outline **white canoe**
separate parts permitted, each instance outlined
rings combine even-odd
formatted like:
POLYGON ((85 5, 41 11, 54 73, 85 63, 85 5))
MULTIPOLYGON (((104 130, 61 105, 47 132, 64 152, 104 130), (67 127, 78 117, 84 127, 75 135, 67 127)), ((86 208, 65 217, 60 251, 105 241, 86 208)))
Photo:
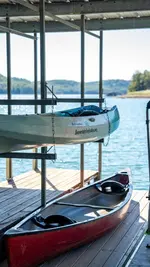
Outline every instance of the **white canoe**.
POLYGON ((19 150, 28 149, 41 146, 47 146, 55 144, 58 145, 71 144, 75 144, 98 141, 99 140, 106 137, 117 129, 119 125, 119 113, 116 105, 109 109, 103 110, 93 105, 85 107, 79 108, 63 111, 52 113, 39 114, 27 115, 0 115, 0 153, 2 153, 19 150))

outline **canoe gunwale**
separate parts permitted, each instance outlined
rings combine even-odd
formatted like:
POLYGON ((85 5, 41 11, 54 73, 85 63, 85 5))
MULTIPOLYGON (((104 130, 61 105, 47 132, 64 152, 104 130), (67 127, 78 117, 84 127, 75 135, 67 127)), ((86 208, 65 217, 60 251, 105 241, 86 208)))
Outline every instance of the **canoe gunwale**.
MULTIPOLYGON (((1 116, 4 117, 12 117, 10 118, 15 117, 13 118, 20 117, 25 117, 25 118, 33 116, 34 117, 39 117, 39 116, 43 117, 52 116, 59 117, 64 119, 65 118, 83 118, 88 117, 86 118, 93 116, 93 117, 97 117, 97 116, 106 114, 108 112, 114 111, 116 109, 117 111, 117 106, 116 105, 112 106, 113 107, 103 109, 103 111, 96 115, 92 115, 91 113, 91 115, 83 116, 59 116, 60 112, 64 112, 69 111, 70 110, 59 111, 54 112, 56 113, 41 113, 33 114, 35 113, 31 114, 11 114, 13 115, 7 114, 1 114, 0 112, 0 118, 1 116)), ((72 110, 74 109, 69 109, 72 110)))

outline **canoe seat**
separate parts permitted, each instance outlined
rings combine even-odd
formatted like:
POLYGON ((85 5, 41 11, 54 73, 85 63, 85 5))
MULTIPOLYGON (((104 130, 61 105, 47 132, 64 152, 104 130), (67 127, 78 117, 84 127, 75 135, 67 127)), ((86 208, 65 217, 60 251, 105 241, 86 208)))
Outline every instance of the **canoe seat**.
POLYGON ((96 188, 101 192, 107 194, 125 194, 127 192, 128 188, 128 186, 122 184, 122 183, 112 180, 107 180, 109 181, 105 181, 99 184, 96 184, 96 188))
POLYGON ((51 215, 49 216, 45 218, 44 218, 41 216, 37 216, 32 219, 35 224, 40 227, 45 229, 50 228, 54 228, 67 225, 75 223, 76 221, 69 218, 65 216, 61 215, 51 215))

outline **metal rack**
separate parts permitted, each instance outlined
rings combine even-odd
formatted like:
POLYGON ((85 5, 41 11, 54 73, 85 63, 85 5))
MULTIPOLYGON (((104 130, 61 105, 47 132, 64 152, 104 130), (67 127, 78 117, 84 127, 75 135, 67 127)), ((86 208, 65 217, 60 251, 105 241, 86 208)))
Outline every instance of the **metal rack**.
MULTIPOLYGON (((45 83, 46 78, 45 77, 45 15, 44 11, 45 5, 44 1, 40 1, 40 23, 41 27, 40 32, 40 49, 41 83, 41 99, 37 99, 37 33, 34 32, 33 36, 16 31, 10 28, 10 19, 7 15, 6 21, 7 27, 0 27, 0 29, 6 32, 7 58, 7 100, 0 100, 0 105, 8 105, 8 114, 11 115, 11 105, 35 105, 35 113, 37 113, 37 105, 41 105, 41 113, 45 113, 45 105, 56 105, 57 103, 56 99, 47 99, 45 83), (17 99, 11 99, 11 52, 10 33, 18 34, 27 38, 34 40, 34 99, 25 99, 21 100, 17 99)), ((45 160, 56 160, 56 153, 51 154, 47 154, 47 148, 41 148, 41 153, 37 153, 37 149, 35 149, 33 153, 26 153, 16 152, 4 153, 0 154, 0 158, 6 158, 6 175, 8 179, 12 177, 12 165, 11 158, 19 158, 34 159, 34 165, 33 163, 34 168, 37 168, 37 159, 41 159, 41 204, 44 207, 46 203, 46 164, 45 160)))
MULTIPOLYGON (((33 36, 26 34, 22 32, 16 31, 10 28, 10 20, 7 15, 7 24, 4 30, 1 26, 0 30, 6 32, 7 40, 7 90, 8 100, 0 100, 0 105, 8 105, 8 114, 12 115, 11 114, 11 105, 34 105, 35 109, 35 113, 37 113, 37 105, 41 105, 41 113, 45 113, 45 105, 55 105, 59 102, 64 103, 74 102, 75 103, 81 103, 81 107, 86 103, 99 103, 100 107, 104 101, 102 97, 103 93, 102 86, 102 65, 103 43, 103 35, 101 30, 100 32, 100 36, 85 29, 85 15, 81 15, 81 26, 77 26, 76 24, 72 23, 54 15, 49 12, 45 11, 45 0, 39 0, 39 8, 36 6, 25 1, 19 0, 14 1, 27 8, 32 10, 36 13, 39 13, 40 19, 40 51, 41 89, 41 99, 37 99, 37 34, 34 30, 33 36), (46 83, 45 56, 45 15, 57 20, 65 25, 66 25, 81 32, 81 96, 79 99, 69 98, 51 99, 47 98, 47 93, 45 85, 46 83), (21 100, 11 99, 11 73, 10 36, 12 32, 19 35, 23 36, 27 38, 33 39, 34 43, 34 99, 25 99, 21 100), (100 40, 99 59, 99 99, 87 98, 85 100, 85 92, 84 87, 85 81, 84 77, 85 69, 85 33, 87 33, 94 37, 98 38, 100 40)), ((33 168, 37 170, 37 159, 41 159, 41 205, 45 207, 46 201, 46 162, 45 160, 49 159, 53 160, 56 159, 56 154, 47 154, 47 148, 41 148, 41 153, 37 153, 37 149, 34 149, 34 153, 4 153, 0 155, 0 158, 4 157, 7 158, 7 178, 12 177, 12 169, 11 158, 27 158, 34 159, 33 164, 33 168)), ((80 146, 80 170, 81 186, 84 186, 84 146, 82 143, 80 146)), ((99 178, 100 178, 102 167, 102 143, 100 142, 98 143, 99 149, 99 155, 98 159, 99 171, 99 178)))
POLYGON ((147 233, 150 234, 150 126, 149 128, 150 120, 150 113, 149 115, 150 109, 150 100, 147 104, 146 111, 146 123, 147 135, 147 139, 148 155, 148 166, 149 182, 149 186, 148 197, 147 197, 149 202, 148 217, 148 224, 147 233))

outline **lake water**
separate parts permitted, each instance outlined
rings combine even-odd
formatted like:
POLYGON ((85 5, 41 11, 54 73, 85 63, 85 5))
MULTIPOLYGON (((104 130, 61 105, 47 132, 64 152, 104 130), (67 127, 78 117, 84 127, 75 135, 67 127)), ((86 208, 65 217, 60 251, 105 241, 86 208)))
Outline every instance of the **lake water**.
MULTIPOLYGON (((145 121, 146 119, 146 105, 149 99, 120 99, 115 97, 113 98, 106 98, 107 106, 117 105, 120 113, 120 126, 111 136, 107 146, 103 145, 103 152, 102 177, 105 178, 112 175, 118 171, 128 167, 131 169, 134 189, 148 189, 149 182, 148 179, 148 157, 147 148, 146 125, 145 121)), ((56 146, 57 159, 55 162, 47 161, 47 167, 53 168, 80 169, 80 162, 79 158, 80 154, 80 145, 74 145, 70 146, 64 145, 66 146, 56 146)), ((85 146, 85 169, 97 170, 98 166, 98 143, 87 143, 85 146)), ((32 169, 32 160, 20 159, 13 159, 13 176, 32 169)), ((25 113, 33 113, 33 107, 29 106, 14 106, 12 109, 13 114, 25 113)), ((75 107, 80 105, 71 103, 67 104, 61 103, 56 106, 54 110, 58 110, 75 107)), ((5 180, 5 159, 0 159, 0 180, 5 180)), ((6 106, 0 106, 0 113, 6 113, 7 110, 6 106)), ((13 98, 32 98, 32 96, 13 96, 13 98)), ((47 107, 47 111, 51 111, 51 107, 47 107)), ((76 95, 67 97, 78 97, 76 95)), ((86 97, 97 97, 89 95, 86 97)), ((107 144, 107 137, 104 143, 107 144)), ((2 94, 1 98, 5 98, 2 94)), ((59 94, 58 97, 62 97, 59 94)))

